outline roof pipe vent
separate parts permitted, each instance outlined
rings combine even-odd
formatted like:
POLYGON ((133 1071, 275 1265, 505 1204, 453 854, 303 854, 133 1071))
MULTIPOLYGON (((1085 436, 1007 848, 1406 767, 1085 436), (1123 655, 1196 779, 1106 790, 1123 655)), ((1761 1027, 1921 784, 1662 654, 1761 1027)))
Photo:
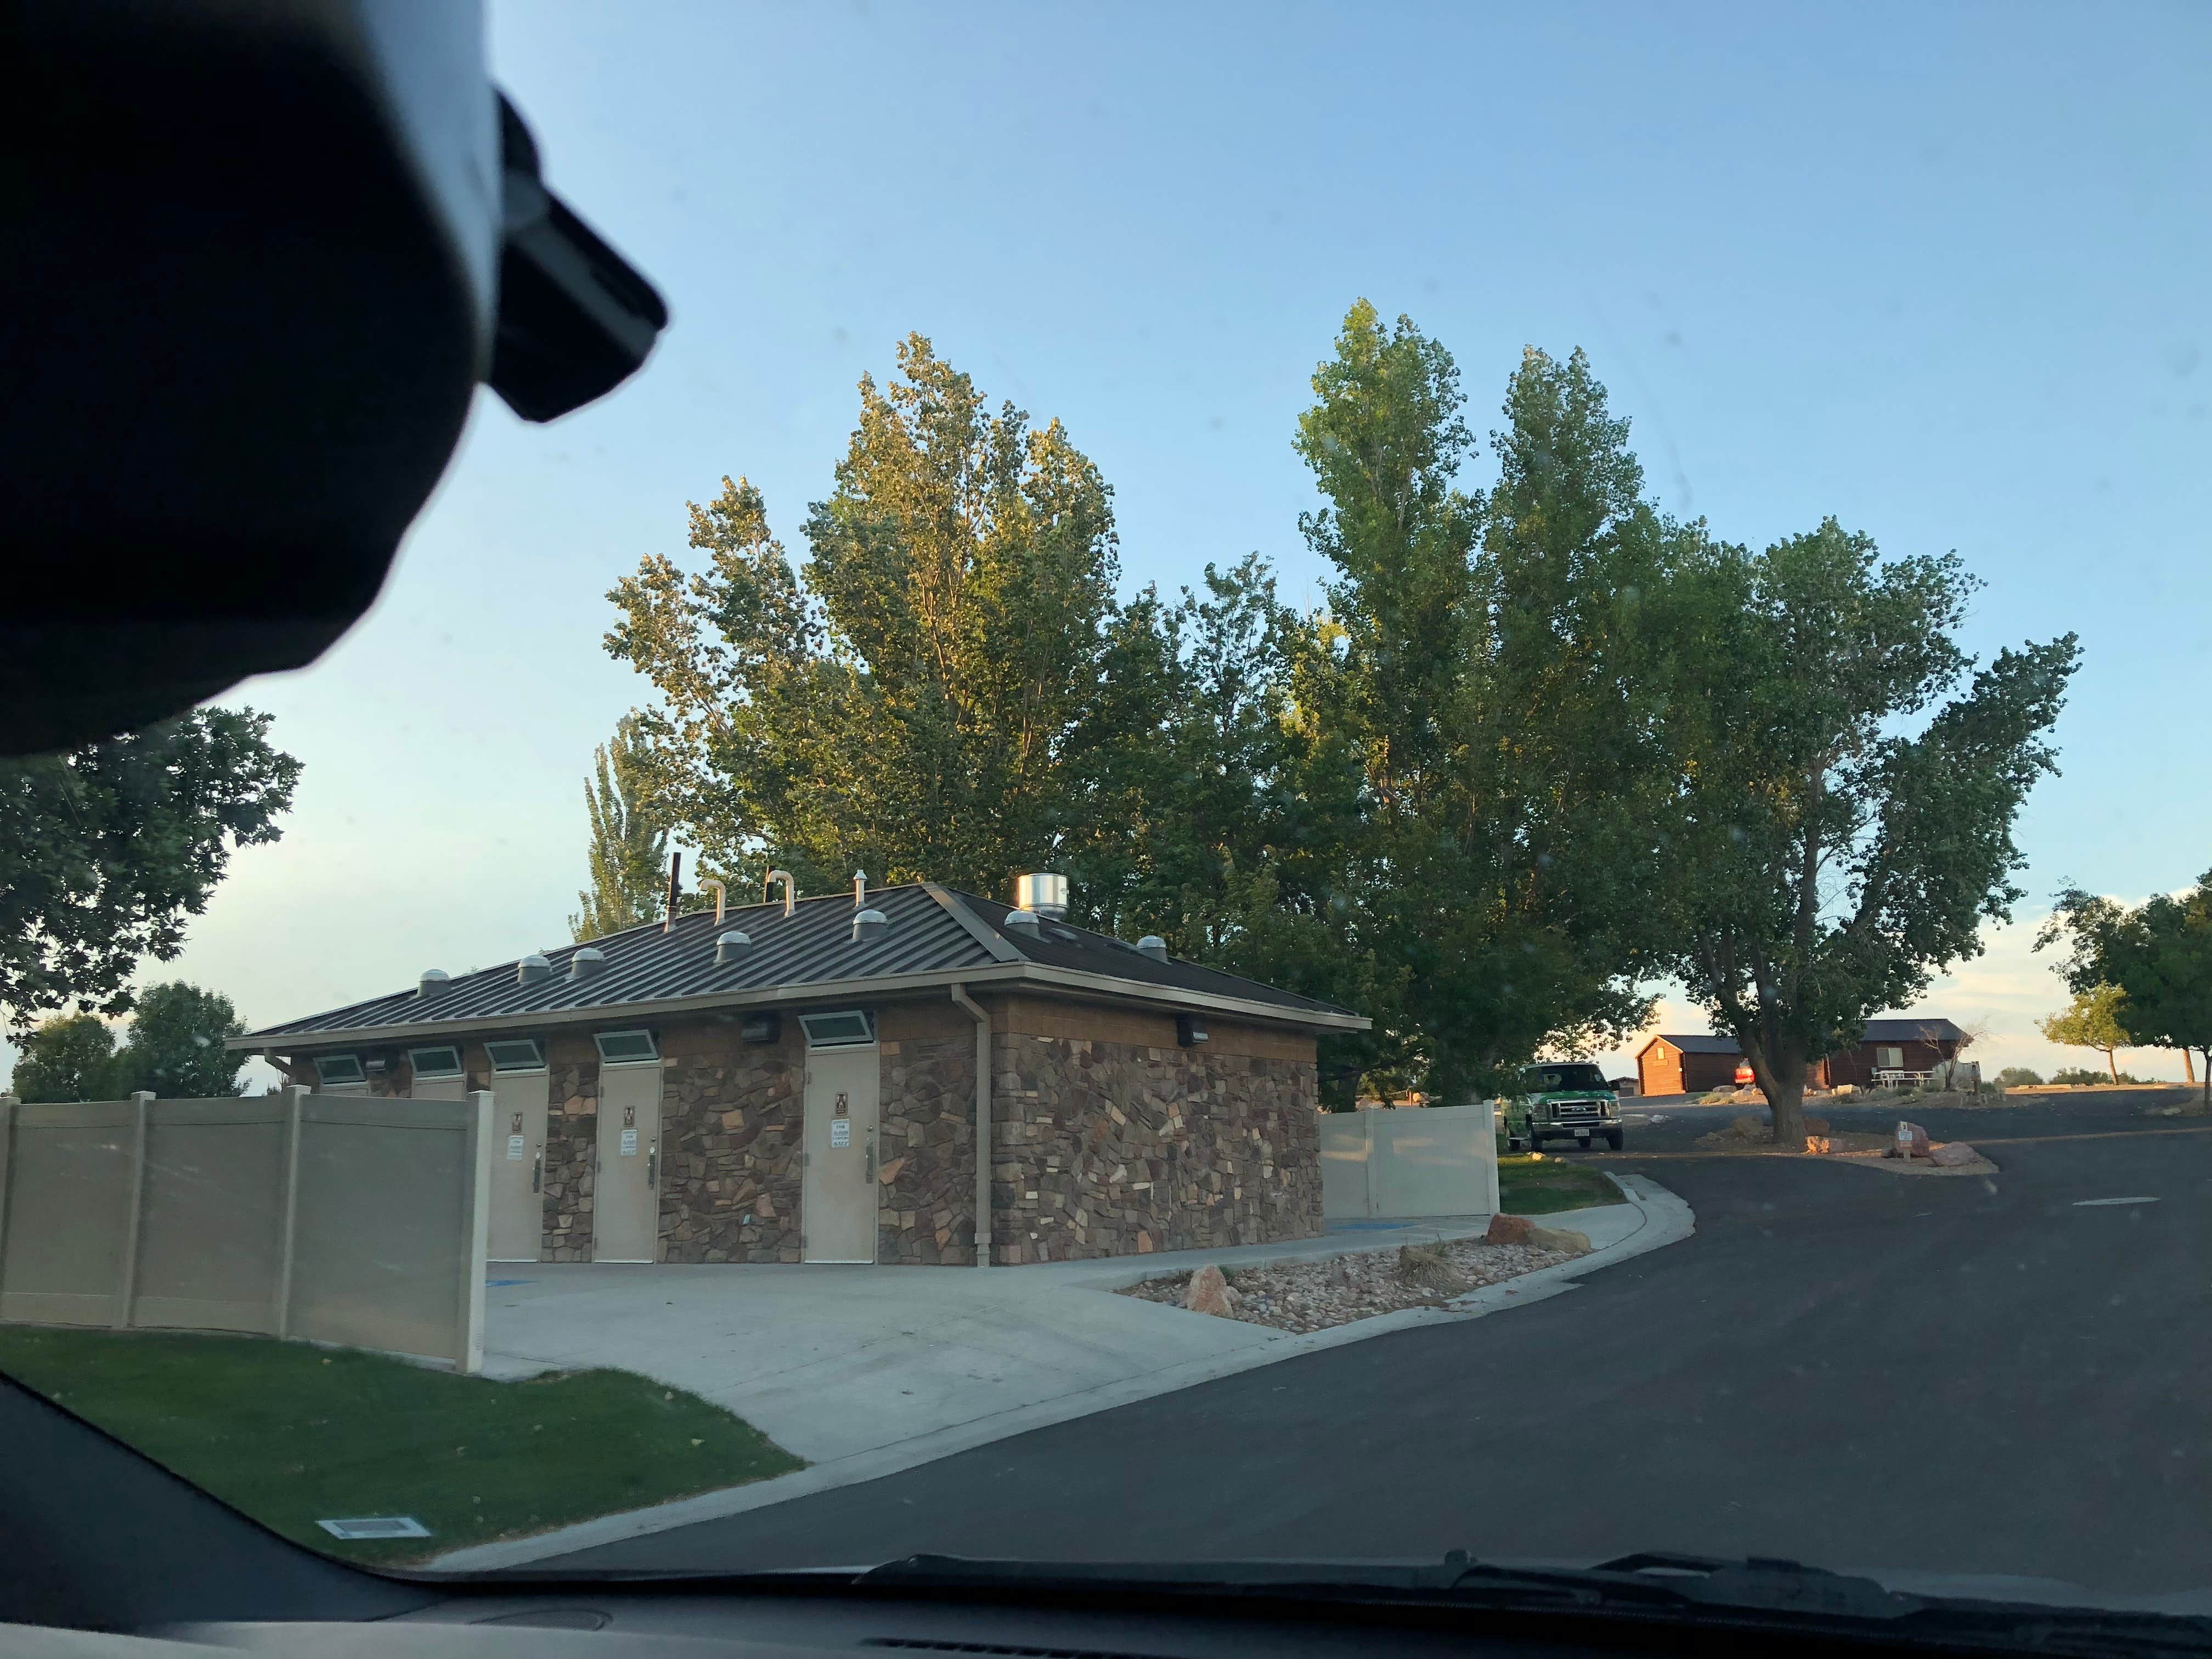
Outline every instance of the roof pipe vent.
POLYGON ((1005 926, 1009 928, 1020 930, 1033 938, 1041 938, 1041 919, 1036 911, 1023 907, 1009 910, 1005 921, 1005 926))
POLYGON ((1135 948, 1139 953, 1156 962, 1165 963, 1170 959, 1166 940, 1156 934, 1146 934, 1139 940, 1135 948))
POLYGON ((854 942, 869 942, 882 939, 888 932, 888 918, 884 912, 872 908, 856 910, 852 925, 852 938, 854 942))
POLYGON ((549 980, 552 974, 551 963, 544 955, 538 953, 530 953, 518 962, 516 977, 518 984, 533 984, 549 980))
POLYGON ((1068 884, 1066 875, 1047 872, 1021 874, 1017 879, 1014 901, 1016 908, 1031 911, 1042 917, 1057 920, 1064 916, 1068 907, 1068 884))
POLYGON ((721 933, 717 939, 715 945, 715 965, 727 965, 741 959, 751 949, 752 941, 747 933, 733 930, 721 933))
POLYGON ((570 962, 569 976, 571 980, 580 981, 590 977, 602 970, 607 960, 604 951, 587 945, 574 952, 570 962))
POLYGON ((793 912, 796 893, 794 878, 789 871, 780 869, 772 869, 768 872, 763 883, 763 902, 768 902, 771 888, 780 881, 783 886, 784 915, 788 918, 793 912))
POLYGON ((422 972, 418 984, 418 997, 427 1000, 440 996, 450 987, 450 975, 441 969, 431 968, 422 972))
POLYGON ((712 878, 702 878, 698 880, 698 886, 702 892, 710 889, 714 891, 715 899, 714 919, 717 927, 723 924, 726 898, 726 885, 721 879, 712 878))

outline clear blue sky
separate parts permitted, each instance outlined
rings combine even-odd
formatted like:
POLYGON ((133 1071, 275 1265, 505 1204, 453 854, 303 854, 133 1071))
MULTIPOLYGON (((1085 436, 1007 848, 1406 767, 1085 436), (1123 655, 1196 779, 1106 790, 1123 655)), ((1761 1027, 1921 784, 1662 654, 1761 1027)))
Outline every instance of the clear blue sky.
MULTIPOLYGON (((2020 830, 2036 903, 2064 881, 2136 897, 2212 866, 2203 736, 2212 639, 2203 602, 2212 506, 2211 9, 2199 4, 1773 6, 582 4, 495 4, 491 59, 535 126, 556 186, 663 288, 675 322, 643 374, 598 407, 538 429, 488 398, 375 612, 318 666, 244 689, 307 771, 285 842, 242 856, 179 967, 270 1021, 560 940, 583 872, 582 772, 641 684, 601 652, 605 590, 646 552, 684 553, 684 501, 750 474, 795 553, 805 503, 825 494, 855 414, 854 381, 916 329, 992 394, 1064 422, 1115 486, 1127 578, 1170 585, 1257 548, 1303 599, 1316 571, 1295 530, 1311 491, 1289 444, 1312 369, 1356 295, 1410 315, 1457 356, 1478 429, 1488 428, 1523 343, 1590 351, 1666 507, 1756 544, 1836 514, 1896 554, 1957 550, 1987 581, 1968 629, 1976 649, 2078 629, 2087 659, 2060 731, 2065 774, 2036 793, 2020 830)), ((2059 993, 2015 933, 1929 1006, 1997 1023, 2004 1057, 2051 1057, 2018 1032, 2059 993)))

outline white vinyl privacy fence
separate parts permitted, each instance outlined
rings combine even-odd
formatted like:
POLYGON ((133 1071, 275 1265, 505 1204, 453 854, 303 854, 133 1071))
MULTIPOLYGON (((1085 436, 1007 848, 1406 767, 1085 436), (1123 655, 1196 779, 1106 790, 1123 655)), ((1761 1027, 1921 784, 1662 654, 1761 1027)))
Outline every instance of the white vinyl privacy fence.
POLYGON ((325 1096, 296 1087, 272 1096, 163 1101, 144 1093, 118 1103, 23 1103, 0 1097, 0 1322, 246 1332, 376 1349, 477 1370, 482 1362, 492 1096, 483 1091, 457 1102, 325 1096))
POLYGON ((1402 1218, 1496 1213, 1499 1206, 1494 1107, 1486 1103, 1468 1106, 1370 1110, 1320 1115, 1320 1133, 1324 1217, 1328 1219, 1402 1218))

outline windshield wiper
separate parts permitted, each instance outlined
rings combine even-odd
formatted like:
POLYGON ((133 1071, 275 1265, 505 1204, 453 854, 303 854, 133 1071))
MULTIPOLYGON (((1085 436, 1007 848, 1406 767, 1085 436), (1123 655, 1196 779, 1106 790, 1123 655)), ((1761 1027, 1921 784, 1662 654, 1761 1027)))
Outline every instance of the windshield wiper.
POLYGON ((1659 1552, 1637 1553, 1585 1568, 1491 1565, 1455 1550, 1434 1564, 1316 1560, 1065 1563, 919 1555, 881 1565, 859 1576, 856 1583, 882 1588, 1077 1589, 1103 1585, 1233 1597, 1455 1607, 1680 1624, 1860 1630, 1917 1643, 1946 1643, 2067 1653, 2212 1652, 2212 1618, 1895 1592, 1870 1579, 1769 1557, 1737 1560, 1659 1552))

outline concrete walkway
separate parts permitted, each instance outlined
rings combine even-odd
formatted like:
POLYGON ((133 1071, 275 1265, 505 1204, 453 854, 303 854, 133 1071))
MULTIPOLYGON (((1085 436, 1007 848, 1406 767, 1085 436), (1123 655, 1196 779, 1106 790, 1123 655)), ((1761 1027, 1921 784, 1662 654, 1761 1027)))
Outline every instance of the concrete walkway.
POLYGON ((1301 1335, 1108 1293, 1115 1287, 1212 1262, 1228 1267, 1337 1255, 1482 1233, 1488 1216, 1334 1224, 1325 1237, 1280 1244, 985 1269, 815 1266, 534 1266, 495 1279, 487 1297, 487 1376, 516 1379, 550 1370, 607 1366, 643 1373, 724 1406, 815 1467, 778 1479, 440 1558, 441 1567, 488 1569, 720 1516, 894 1472, 977 1444, 1322 1348, 1418 1324, 1470 1317, 1570 1289, 1573 1276, 1689 1234, 1687 1206, 1643 1177, 1622 1176, 1628 1202, 1542 1218, 1591 1237, 1592 1255, 1472 1293, 1449 1310, 1412 1310, 1301 1335))

